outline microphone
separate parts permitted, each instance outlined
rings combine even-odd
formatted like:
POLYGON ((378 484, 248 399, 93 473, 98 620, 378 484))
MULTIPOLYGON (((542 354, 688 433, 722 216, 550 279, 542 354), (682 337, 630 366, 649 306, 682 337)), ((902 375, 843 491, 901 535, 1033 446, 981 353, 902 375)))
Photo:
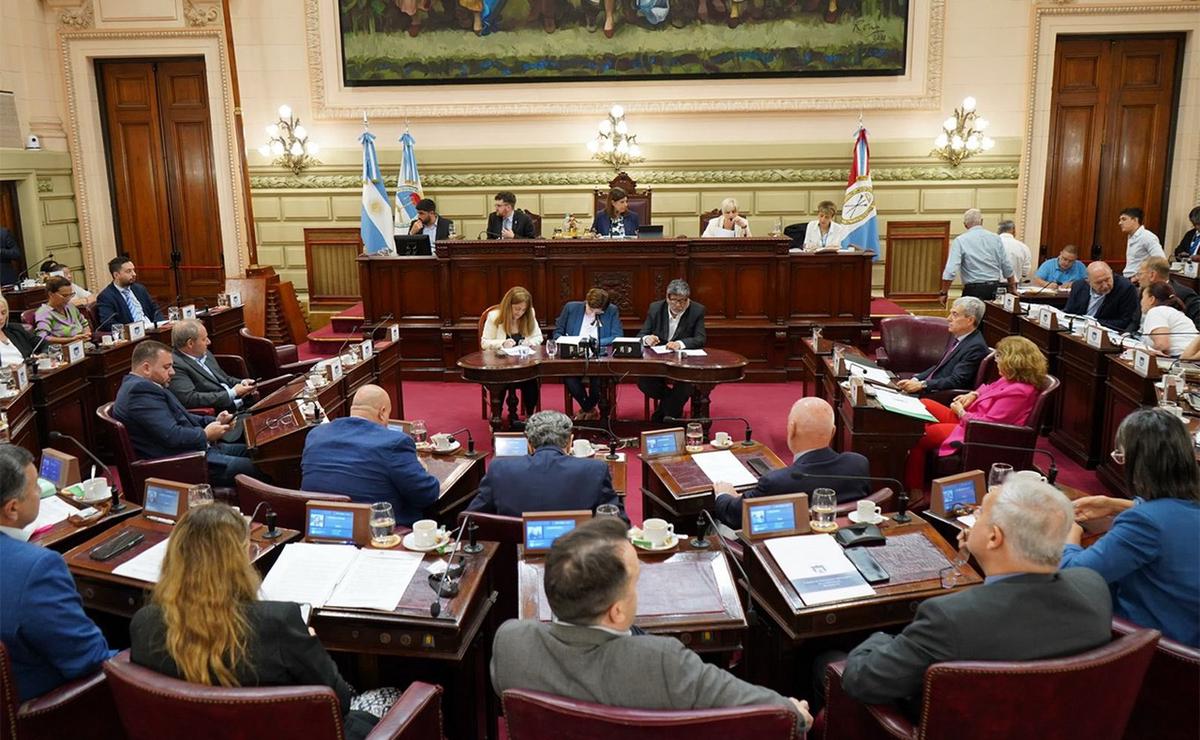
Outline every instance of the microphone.
POLYGON ((48 339, 48 335, 39 338, 24 361, 26 365, 30 375, 38 375, 37 361, 35 357, 38 350, 42 345, 46 343, 48 339))
POLYGON ((302 399, 306 399, 309 394, 309 390, 306 384, 299 392, 285 400, 276 402, 262 407, 254 406, 237 412, 234 416, 235 418, 240 417, 255 415, 281 407, 289 405, 294 402, 302 399))
POLYGON ((442 598, 448 596, 452 598, 459 592, 458 581, 450 582, 451 572, 454 571, 454 577, 459 580, 465 570, 465 563, 461 557, 457 569, 453 562, 460 545, 463 534, 467 531, 469 524, 473 525, 470 512, 464 512, 464 520, 458 531, 453 547, 450 552, 447 567, 439 579, 436 575, 429 575, 429 582, 436 594, 435 599, 430 606, 430 616, 436 619, 442 611, 442 598))
POLYGON ((67 440, 73 443, 75 447, 84 453, 93 462, 104 471, 105 475, 113 483, 112 487, 110 512, 119 512, 125 509, 125 505, 121 501, 119 492, 116 483, 120 480, 112 472, 110 468, 76 438, 53 430, 48 433, 48 438, 55 441, 62 440, 67 440))
POLYGON ((710 423, 716 421, 741 421, 744 425, 744 439, 741 444, 744 446, 752 446, 754 443, 752 439, 752 429, 748 420, 743 417, 724 416, 720 417, 696 417, 688 419, 673 417, 665 417, 664 422, 681 423, 695 422, 706 423, 710 423))
POLYGON ((380 319, 373 324, 368 331, 364 333, 365 338, 369 339, 374 343, 375 333, 386 323, 393 320, 395 314, 391 313, 386 313, 380 317, 380 319))
POLYGON ((797 476, 830 480, 855 480, 873 482, 879 482, 891 484, 896 484, 897 502, 897 511, 892 517, 893 521, 900 523, 909 523, 912 518, 907 509, 909 501, 908 494, 903 483, 897 479, 889 477, 843 475, 839 474, 818 474, 794 471, 792 475, 797 476))
POLYGON ((609 451, 605 458, 607 460, 617 460, 618 456, 616 450, 620 445, 631 446, 636 443, 636 439, 632 438, 621 438, 611 431, 605 428, 579 425, 572 425, 574 430, 588 431, 601 433, 607 436, 610 442, 609 451))
POLYGON ((448 434, 451 436, 457 438, 457 435, 461 433, 465 433, 467 437, 467 444, 468 450, 466 454, 470 457, 478 457, 475 447, 475 443, 472 434, 468 428, 465 427, 448 434))
POLYGON ((19 286, 24 277, 27 277, 35 265, 39 265, 54 258, 54 253, 48 253, 40 260, 30 261, 25 270, 18 274, 15 280, 15 285, 19 286))
MULTIPOLYGON (((698 524, 706 518, 707 522, 701 532, 697 535, 697 539, 705 542, 704 546, 697 549, 703 549, 708 547, 705 537, 709 523, 720 545, 721 550, 728 560, 735 566, 744 582, 748 591, 751 587, 751 582, 742 565, 730 551, 724 537, 720 533, 717 523, 707 509, 702 509, 701 514, 698 518, 698 524)), ((752 627, 757 621, 757 613, 753 598, 748 598, 746 611, 747 625, 752 627)))
MULTIPOLYGON (((1004 450, 1022 452, 1040 453, 1050 458, 1050 465, 1046 475, 1047 481, 1051 486, 1055 485, 1059 470, 1056 464, 1056 458, 1050 451, 1036 447, 1027 447, 1004 445, 990 443, 976 442, 969 442, 973 446, 977 446, 992 449, 1004 450)), ((965 446, 965 442, 956 442, 953 446, 961 447, 965 446)))
POLYGON ((342 353, 349 343, 354 337, 354 333, 359 331, 362 327, 362 323, 352 328, 351 333, 342 344, 333 356, 340 358, 342 353))
POLYGON ((486 229, 480 231, 477 235, 476 239, 498 238, 496 239, 503 238, 502 233, 498 232, 493 232, 486 229))
POLYGON ((268 531, 263 534, 264 539, 273 539, 277 538, 282 534, 277 528, 277 514, 272 508, 266 500, 259 502, 248 520, 248 524, 252 522, 257 516, 259 511, 266 507, 265 522, 268 531))

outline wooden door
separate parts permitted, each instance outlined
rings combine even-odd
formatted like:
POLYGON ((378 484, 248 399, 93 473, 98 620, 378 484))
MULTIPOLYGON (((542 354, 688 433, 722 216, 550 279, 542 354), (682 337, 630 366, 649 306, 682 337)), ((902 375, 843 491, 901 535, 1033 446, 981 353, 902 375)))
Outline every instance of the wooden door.
MULTIPOLYGON (((8 229, 13 235, 19 245, 24 251, 24 242, 21 228, 16 181, 0 181, 0 225, 8 229)), ((14 278, 26 269, 25 259, 12 260, 10 267, 14 278)))
POLYGON ((1166 215, 1163 211, 1169 185, 1171 146, 1179 86, 1181 37, 1177 35, 1060 37, 1057 44, 1051 108, 1051 124, 1041 243, 1053 254, 1067 244, 1077 245, 1086 257, 1093 244, 1102 246, 1102 258, 1123 263, 1126 238, 1116 225, 1120 209, 1132 206, 1144 208, 1146 227, 1161 237, 1166 215))

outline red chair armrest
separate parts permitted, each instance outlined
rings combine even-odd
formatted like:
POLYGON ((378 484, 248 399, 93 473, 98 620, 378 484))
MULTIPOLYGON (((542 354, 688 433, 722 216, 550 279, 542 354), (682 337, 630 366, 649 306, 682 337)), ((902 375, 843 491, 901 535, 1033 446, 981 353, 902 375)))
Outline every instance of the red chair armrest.
POLYGON ((878 347, 875 354, 876 356, 875 360, 878 365, 886 368, 889 358, 886 350, 882 347, 878 347))
POLYGON ((321 360, 318 358, 308 360, 299 362, 294 362, 280 365, 280 372, 296 375, 305 375, 321 360))
POLYGON ((279 345, 275 345, 275 349, 278 362, 282 365, 290 363, 294 363, 298 361, 298 347, 294 344, 283 344, 279 345))
POLYGON ((825 724, 825 739, 852 738, 858 740, 893 737, 908 738, 913 737, 914 727, 898 711, 889 706, 865 705, 847 695, 842 688, 842 678, 845 668, 845 660, 831 663, 827 666, 825 676, 826 693, 825 724), (907 730, 902 723, 907 722, 907 730))
POLYGON ((909 739, 915 737, 917 728, 895 705, 866 705, 867 712, 877 721, 880 728, 890 736, 896 738, 909 739))
POLYGON ((67 683, 44 695, 27 701, 20 706, 17 713, 16 724, 22 734, 28 737, 65 737, 79 734, 78 717, 87 717, 88 737, 101 738, 116 738, 124 736, 111 692, 104 673, 98 670, 96 673, 67 683))
POLYGON ((66 683, 43 695, 29 700, 21 704, 19 710, 19 715, 23 718, 31 717, 63 709, 66 705, 76 701, 85 699, 89 694, 96 693, 101 695, 111 701, 105 677, 101 670, 95 673, 66 683))
POLYGON ((216 354, 214 356, 217 361, 220 368, 226 373, 240 379, 250 377, 246 362, 243 357, 238 355, 216 354))
POLYGON ((199 407, 197 408, 190 408, 186 410, 193 414, 203 416, 216 416, 216 412, 214 408, 210 407, 199 407))
POLYGON ((421 682, 413 682, 405 691, 367 736, 368 740, 440 740, 444 737, 442 724, 441 703, 442 687, 421 682))
POLYGON ((950 406, 954 398, 973 391, 963 389, 945 389, 947 390, 933 391, 923 394, 924 397, 942 404, 946 406, 950 406))
POLYGON ((1027 426, 1007 424, 977 420, 968 420, 964 433, 963 445, 968 446, 973 443, 1025 446, 1031 446, 1037 440, 1029 438, 1037 436, 1035 430, 1027 426))
POLYGON ((149 477, 156 477, 179 482, 197 484, 208 483, 208 476, 205 452, 198 451, 152 460, 139 460, 131 463, 131 469, 138 480, 129 484, 140 487, 140 483, 149 477))

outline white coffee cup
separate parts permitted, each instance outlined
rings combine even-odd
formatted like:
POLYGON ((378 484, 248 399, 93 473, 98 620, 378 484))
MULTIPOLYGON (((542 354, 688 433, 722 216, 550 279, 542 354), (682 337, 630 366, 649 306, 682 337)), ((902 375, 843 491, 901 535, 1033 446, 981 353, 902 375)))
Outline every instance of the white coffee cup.
POLYGON ((731 442, 731 438, 729 432, 720 431, 715 434, 714 443, 719 446, 728 446, 731 442))
POLYGON ((1042 482, 1046 482, 1047 478, 1036 470, 1022 470, 1012 473, 1012 475, 1028 480, 1042 482))
POLYGON ((114 344, 114 337, 110 334, 105 334, 101 336, 101 341, 104 346, 109 346, 114 344))
POLYGON ((429 519, 425 519, 414 522, 412 529, 414 544, 418 547, 426 548, 431 547, 436 543, 438 526, 436 521, 429 519))
POLYGON ((667 541, 674 533, 674 525, 659 518, 652 518, 644 520, 643 527, 643 533, 644 539, 650 542, 655 548, 664 546, 667 541))
POLYGON ((881 507, 868 500, 859 500, 856 505, 857 518, 863 522, 877 522, 882 516, 882 512, 881 507))
POLYGON ((431 438, 434 448, 437 450, 448 450, 453 444, 453 436, 445 433, 433 434, 431 438))
POLYGON ((43 357, 38 359, 37 366, 39 370, 49 370, 53 368, 53 360, 47 357, 43 357))
POLYGON ((591 457, 596 452, 589 440, 583 439, 577 439, 573 441, 572 448, 573 455, 577 457, 591 457))
POLYGON ((90 501, 100 499, 108 495, 109 488, 107 479, 102 477, 94 477, 82 482, 80 485, 84 499, 90 501))

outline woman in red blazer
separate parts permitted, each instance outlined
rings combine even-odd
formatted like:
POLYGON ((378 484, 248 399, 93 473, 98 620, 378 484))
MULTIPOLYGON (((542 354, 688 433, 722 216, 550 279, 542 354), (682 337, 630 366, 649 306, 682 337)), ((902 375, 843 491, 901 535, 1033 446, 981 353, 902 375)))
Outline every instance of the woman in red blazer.
POLYGON ((995 382, 982 385, 975 391, 955 397, 950 407, 928 399, 922 399, 922 403, 938 421, 926 424, 925 433, 910 452, 906 466, 905 485, 911 491, 924 490, 925 461, 927 452, 936 448, 940 457, 955 453, 954 443, 963 440, 967 421, 972 419, 1007 424, 1022 424, 1026 422, 1047 372, 1047 361, 1037 346, 1024 337, 1008 336, 996 345, 995 358, 1001 378, 995 382))

